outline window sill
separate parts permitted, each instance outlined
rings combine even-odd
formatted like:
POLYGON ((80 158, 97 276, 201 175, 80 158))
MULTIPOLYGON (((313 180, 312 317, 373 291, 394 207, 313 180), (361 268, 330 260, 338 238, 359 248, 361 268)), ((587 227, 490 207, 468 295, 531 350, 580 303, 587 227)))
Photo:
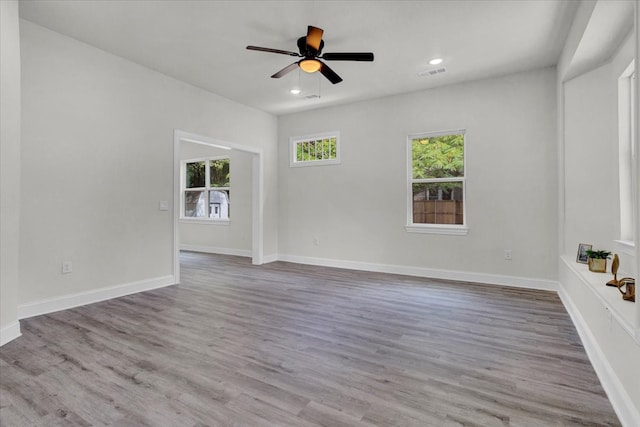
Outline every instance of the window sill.
POLYGON ((407 232, 412 233, 433 234, 448 235, 452 235, 463 236, 468 234, 469 229, 464 226, 457 226, 435 225, 417 225, 413 224, 411 225, 406 225, 405 228, 407 232))
POLYGON ((194 224, 215 225, 221 225, 226 226, 230 224, 230 219, 215 219, 193 218, 180 218, 179 222, 182 223, 194 224))
POLYGON ((340 164, 340 160, 338 159, 333 159, 329 160, 322 160, 308 161, 290 162, 290 168, 304 167, 308 167, 328 165, 336 165, 340 164))

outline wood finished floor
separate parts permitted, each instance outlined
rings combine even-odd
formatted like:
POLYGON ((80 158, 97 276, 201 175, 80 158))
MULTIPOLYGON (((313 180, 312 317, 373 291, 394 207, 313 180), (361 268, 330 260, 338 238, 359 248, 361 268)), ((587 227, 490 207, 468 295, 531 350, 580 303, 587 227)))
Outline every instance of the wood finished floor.
POLYGON ((21 321, 23 336, 0 349, 0 426, 28 426, 454 426, 615 426, 618 420, 590 364, 569 317, 555 293, 280 263, 253 267, 248 258, 188 253, 182 253, 182 284, 21 321))

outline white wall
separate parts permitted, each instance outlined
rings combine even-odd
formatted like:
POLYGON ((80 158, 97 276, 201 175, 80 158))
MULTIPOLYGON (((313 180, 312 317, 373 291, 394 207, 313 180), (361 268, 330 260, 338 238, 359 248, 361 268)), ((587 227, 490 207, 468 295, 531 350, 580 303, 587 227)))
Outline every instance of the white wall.
POLYGON ((230 160, 230 221, 224 224, 213 222, 204 223, 186 219, 180 222, 180 246, 184 249, 244 256, 252 256, 252 154, 236 150, 228 150, 182 141, 180 148, 180 156, 182 160, 219 156, 228 156, 230 160))
MULTIPOLYGON (((173 275, 173 209, 158 211, 159 201, 173 199, 173 146, 174 128, 218 139, 261 148, 265 150, 265 253, 276 253, 277 190, 275 161, 277 121, 276 117, 227 100, 25 21, 21 21, 23 86, 22 209, 20 244, 20 305, 30 307, 42 300, 61 298, 119 285, 147 283, 164 284, 173 275), (73 274, 61 274, 61 261, 73 261, 73 274)), ((24 312, 38 312, 32 307, 24 312)))
POLYGON ((565 182, 565 248, 566 254, 575 256, 579 243, 592 243, 595 249, 607 249, 611 251, 617 223, 616 215, 618 199, 616 167, 617 155, 617 83, 613 84, 611 65, 607 64, 565 83, 565 166, 564 170, 565 182))
POLYGON ((20 217, 20 168, 21 108, 20 89, 21 85, 20 70, 20 51, 18 5, 18 1, 0 1, 0 154, 1 165, 0 187, 0 311, 0 346, 20 335, 17 309, 19 274, 19 260, 18 256, 20 217))
POLYGON ((620 218, 618 156, 618 79, 633 59, 634 38, 630 34, 609 62, 564 83, 565 157, 564 171, 565 189, 565 256, 574 258, 579 243, 591 243, 598 249, 605 249, 619 254, 621 261, 621 270, 628 275, 636 275, 635 255, 624 251, 613 241, 620 238, 620 218))
POLYGON ((478 273, 481 281, 484 275, 498 275, 554 281, 557 271, 556 230, 557 183, 555 137, 555 68, 547 68, 502 77, 279 117, 279 172, 280 194, 279 237, 281 257, 316 263, 337 259, 361 263, 478 273), (469 228, 468 236, 447 236, 406 233, 406 143, 408 134, 457 129, 466 128, 467 223, 469 228), (289 137, 335 130, 341 131, 341 165, 289 168, 289 137), (513 261, 504 260, 504 249, 512 249, 513 261), (313 238, 318 237, 320 245, 314 245, 313 238))

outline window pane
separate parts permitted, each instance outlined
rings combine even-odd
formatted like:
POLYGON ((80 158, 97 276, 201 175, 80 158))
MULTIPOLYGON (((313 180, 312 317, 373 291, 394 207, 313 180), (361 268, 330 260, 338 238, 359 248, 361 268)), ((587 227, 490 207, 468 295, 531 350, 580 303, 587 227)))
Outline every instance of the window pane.
POLYGON ((303 157, 302 152, 302 147, 303 147, 301 143, 297 143, 295 144, 296 150, 296 161, 298 162, 302 161, 303 157))
POLYGON ((300 141, 295 143, 296 151, 296 162, 306 162, 324 160, 332 160, 337 158, 337 138, 335 137, 322 139, 305 141, 300 141))
POLYGON ((200 162, 186 163, 186 188, 200 188, 205 187, 205 177, 206 179, 205 170, 205 161, 200 162))
POLYGON ((303 161, 307 161, 310 160, 309 151, 309 142, 305 142, 301 145, 303 145, 303 158, 302 156, 303 161))
POLYGON ((438 183, 416 183, 412 184, 413 200, 412 204, 413 212, 413 223, 418 224, 464 224, 464 219, 463 182, 440 182, 438 183))
POLYGON ((434 137, 417 138, 412 140, 412 175, 414 179, 460 177, 464 176, 464 134, 455 134, 453 135, 445 135, 434 137))
POLYGON ((209 192, 209 218, 225 219, 229 219, 229 192, 224 190, 214 190, 209 192))
POLYGON ((228 187, 230 179, 230 159, 225 159, 210 160, 210 187, 228 187))
POLYGON ((189 217, 206 218, 206 200, 205 191, 185 191, 185 199, 184 216, 189 217))

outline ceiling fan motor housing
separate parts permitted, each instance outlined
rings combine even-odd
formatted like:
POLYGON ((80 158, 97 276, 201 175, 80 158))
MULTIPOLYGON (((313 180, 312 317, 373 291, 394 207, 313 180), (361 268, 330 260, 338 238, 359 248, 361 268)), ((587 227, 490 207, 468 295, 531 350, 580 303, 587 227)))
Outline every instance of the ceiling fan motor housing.
POLYGON ((297 40, 297 44, 300 54, 306 57, 314 57, 320 55, 324 46, 324 41, 321 39, 320 44, 318 51, 316 51, 310 46, 308 46, 306 41, 307 37, 303 36, 297 40))

